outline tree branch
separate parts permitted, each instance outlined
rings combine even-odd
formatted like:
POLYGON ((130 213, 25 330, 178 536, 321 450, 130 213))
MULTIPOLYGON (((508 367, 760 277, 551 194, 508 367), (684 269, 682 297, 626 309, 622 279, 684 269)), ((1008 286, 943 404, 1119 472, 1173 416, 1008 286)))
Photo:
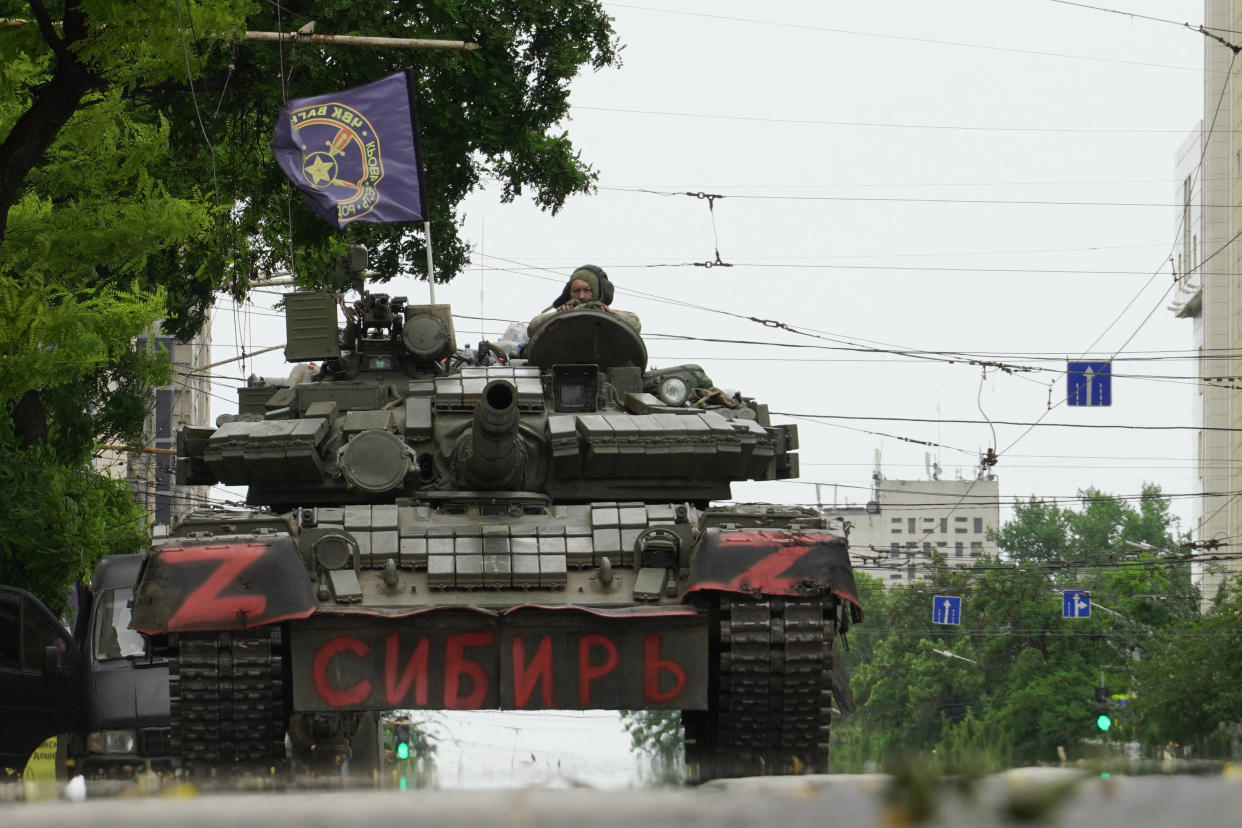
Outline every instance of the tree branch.
POLYGON ((62 31, 65 37, 57 37, 47 10, 39 0, 30 0, 30 4, 45 38, 56 56, 56 64, 49 81, 33 90, 31 104, 19 118, 0 146, 0 244, 4 239, 9 211, 21 195, 26 176, 37 164, 55 140, 61 129, 78 109, 83 95, 99 83, 99 79, 76 55, 71 48, 74 43, 86 36, 85 20, 76 1, 66 6, 62 31))
MULTIPOLYGON (((39 0, 28 0, 32 12, 44 40, 56 55, 59 60, 64 60, 70 57, 66 44, 56 32, 54 24, 44 4, 39 0)), ((71 3, 70 6, 76 6, 76 3, 71 3)))

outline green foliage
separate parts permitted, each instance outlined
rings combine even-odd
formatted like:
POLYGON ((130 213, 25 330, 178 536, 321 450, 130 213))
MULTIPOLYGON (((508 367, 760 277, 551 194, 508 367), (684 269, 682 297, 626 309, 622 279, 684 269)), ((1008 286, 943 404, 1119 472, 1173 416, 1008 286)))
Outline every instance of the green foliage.
POLYGON ((1124 715, 1137 720, 1145 739, 1154 744, 1177 743, 1209 747, 1211 743, 1231 729, 1236 730, 1242 721, 1242 660, 1237 657, 1242 648, 1242 591, 1236 583, 1222 589, 1214 606, 1200 618, 1172 630, 1155 640, 1146 658, 1138 665, 1139 693, 1125 706, 1124 715))
MULTIPOLYGON (((1097 736, 1093 700, 1102 671, 1112 693, 1145 693, 1151 662, 1170 652, 1179 632, 1196 619, 1198 603, 1166 500, 1150 485, 1136 505, 1091 489, 1081 492, 1082 509, 1073 510, 1035 500, 1015 504, 1014 517, 992 535, 1004 553, 1004 560, 983 559, 964 572, 936 566, 928 582, 884 590, 882 582, 863 576, 858 579, 868 621, 851 632, 852 649, 846 659, 859 712, 834 728, 832 762, 834 771, 900 766, 912 757, 936 755, 942 768, 994 770, 1007 765, 1057 761, 1060 747, 1073 756, 1083 741, 1097 736), (931 599, 936 593, 963 597, 962 627, 931 624, 931 599), (1097 608, 1090 619, 1063 620, 1061 590, 1088 589, 1097 608)), ((1153 729, 1134 707, 1119 716, 1110 738, 1131 739, 1153 729)), ((1234 708, 1226 688, 1231 674, 1221 681, 1218 714, 1234 708)), ((1206 646, 1195 657, 1207 659, 1206 646)))
MULTIPOLYGON (((68 290, 35 277, 22 281, 0 275, 0 312, 8 322, 0 331, 0 410, 11 411, 26 395, 37 394, 44 429, 40 441, 59 462, 87 462, 94 443, 118 440, 140 445, 150 387, 165 384, 170 373, 166 355, 138 351, 133 341, 158 318, 160 295, 108 287, 92 290, 68 290)), ((30 435, 16 435, 26 443, 30 435)))
MULTIPOLYGON (((335 277, 333 261, 349 242, 369 244, 380 279, 391 278, 423 260, 422 228, 358 223, 338 232, 304 207, 275 165, 269 143, 278 113, 287 97, 323 94, 410 68, 417 83, 422 142, 436 251, 437 279, 449 280, 468 264, 468 251, 456 228, 458 205, 487 177, 498 180, 505 200, 528 194, 542 208, 556 212, 572 194, 592 192, 596 175, 565 133, 569 84, 581 69, 616 66, 620 56, 610 19, 598 0, 496 0, 471 4, 442 0, 419 4, 291 1, 279 5, 241 0, 190 0, 170 5, 94 0, 68 0, 49 12, 67 22, 61 33, 76 61, 65 61, 33 23, 0 29, 0 164, 31 139, 42 161, 25 176, 20 192, 0 199, 0 273, 44 273, 72 283, 165 286, 169 329, 186 338, 201 326, 216 291, 227 287, 240 297, 252 277, 293 266, 305 283, 329 284, 335 277), (287 32, 314 20, 319 32, 471 41, 481 47, 473 52, 259 43, 239 39, 244 29, 287 32), (76 87, 67 124, 41 112, 36 138, 10 130, 33 112, 44 90, 79 67, 90 76, 76 87)), ((0 0, 0 17, 31 18, 26 3, 0 0)))
POLYGON ((146 544, 144 514, 132 501, 126 483, 89 470, 78 463, 64 463, 45 447, 19 448, 11 431, 0 427, 0 494, 6 506, 0 510, 0 583, 18 585, 34 593, 57 613, 64 608, 67 596, 67 585, 78 579, 87 580, 96 562, 105 555, 139 552, 146 544))
POLYGON ((676 784, 685 780, 684 734, 680 710, 635 710, 621 712, 623 725, 629 734, 634 748, 646 754, 650 763, 649 767, 651 778, 665 784, 676 784))

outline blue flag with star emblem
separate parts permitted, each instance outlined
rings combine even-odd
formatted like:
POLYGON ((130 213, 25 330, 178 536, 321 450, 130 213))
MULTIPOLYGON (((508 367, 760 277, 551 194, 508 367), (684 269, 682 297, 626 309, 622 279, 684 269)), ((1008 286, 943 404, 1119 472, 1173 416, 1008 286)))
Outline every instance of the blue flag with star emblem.
POLYGON ((272 142, 277 163, 316 213, 340 229, 355 221, 382 223, 427 220, 427 211, 416 112, 409 72, 400 72, 371 83, 331 94, 290 100, 281 112, 272 142))

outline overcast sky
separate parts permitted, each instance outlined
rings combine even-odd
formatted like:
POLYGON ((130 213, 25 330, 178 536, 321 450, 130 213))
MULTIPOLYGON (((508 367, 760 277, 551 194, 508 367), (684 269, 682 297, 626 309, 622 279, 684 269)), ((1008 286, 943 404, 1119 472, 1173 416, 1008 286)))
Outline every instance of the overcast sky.
MULTIPOLYGON (((653 366, 699 362, 717 384, 766 401, 774 412, 844 417, 821 422, 800 417, 802 482, 735 486, 737 498, 813 502, 818 481, 826 501, 865 503, 877 448, 888 478, 922 478, 929 450, 948 476, 973 476, 980 452, 994 446, 1002 496, 1072 497, 1084 485, 1132 496, 1149 480, 1176 496, 1193 492, 1191 323, 1167 312, 1176 217, 1175 151, 1202 116, 1202 36, 1187 29, 1047 0, 740 3, 684 0, 652 6, 606 3, 624 47, 622 68, 584 75, 573 85, 570 135, 600 175, 597 195, 574 198, 555 218, 522 201, 504 206, 495 187, 470 197, 459 219, 475 245, 474 267, 436 295, 465 317, 526 320, 550 302, 573 266, 589 261, 605 268, 618 286, 616 305, 641 315, 653 366), (1065 357, 1110 358, 1118 350, 1110 409, 1065 407, 1065 357), (960 352, 1038 370, 1008 374, 934 354, 894 355, 865 349, 960 352), (1186 431, 1062 428, 1057 425, 1181 425, 1186 431), (802 335, 747 320, 751 317, 786 324, 802 335), (713 207, 683 192, 720 194, 713 207), (730 268, 691 266, 716 258, 730 268), (1170 357, 1129 363, 1125 356, 1170 357), (897 438, 939 443, 931 448, 897 438)), ((237 328, 249 331, 250 350, 282 341, 283 326, 262 310, 275 297, 256 295, 253 311, 239 318, 226 301, 215 319, 216 360, 230 354, 237 328)), ((1126 11, 1199 23, 1203 4, 1178 0, 1126 0, 1126 11)), ((459 317, 458 342, 477 342, 480 322, 459 317)), ((387 290, 424 301, 426 284, 407 282, 387 290)), ((260 374, 287 371, 278 354, 257 363, 260 374)), ((1175 498, 1177 514, 1191 516, 1191 500, 1175 498)), ((505 325, 488 321, 482 332, 496 339, 505 325)))

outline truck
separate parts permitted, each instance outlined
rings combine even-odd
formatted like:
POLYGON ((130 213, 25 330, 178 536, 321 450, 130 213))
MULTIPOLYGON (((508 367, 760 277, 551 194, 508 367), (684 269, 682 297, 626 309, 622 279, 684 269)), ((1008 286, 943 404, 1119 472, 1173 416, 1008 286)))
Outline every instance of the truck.
POLYGON ((297 761, 330 766, 344 760, 365 716, 400 709, 658 709, 681 711, 692 778, 825 770, 834 692, 845 697, 840 652, 849 626, 862 620, 843 524, 803 505, 729 503, 732 482, 797 477, 797 426, 772 423, 766 406, 739 394, 688 394, 708 379, 698 366, 650 373, 645 343, 635 327, 600 306, 562 312, 535 332, 519 353, 493 346, 458 350, 450 308, 362 290, 350 306, 332 291, 296 291, 285 296, 286 360, 319 366, 302 382, 254 380, 238 390, 238 412, 177 433, 177 483, 246 486, 246 508, 192 512, 149 549, 134 589, 131 625, 168 664, 172 749, 189 770, 284 766, 287 740, 297 761))
POLYGON ((90 582, 75 589, 77 614, 71 625, 65 624, 32 594, 12 586, 0 586, 0 767, 12 774, 20 771, 35 748, 50 736, 58 736, 64 746, 60 753, 66 769, 92 777, 131 778, 140 771, 171 771, 179 764, 171 749, 167 660, 151 654, 142 635, 129 627, 129 606, 143 554, 106 556, 96 564, 90 582))

